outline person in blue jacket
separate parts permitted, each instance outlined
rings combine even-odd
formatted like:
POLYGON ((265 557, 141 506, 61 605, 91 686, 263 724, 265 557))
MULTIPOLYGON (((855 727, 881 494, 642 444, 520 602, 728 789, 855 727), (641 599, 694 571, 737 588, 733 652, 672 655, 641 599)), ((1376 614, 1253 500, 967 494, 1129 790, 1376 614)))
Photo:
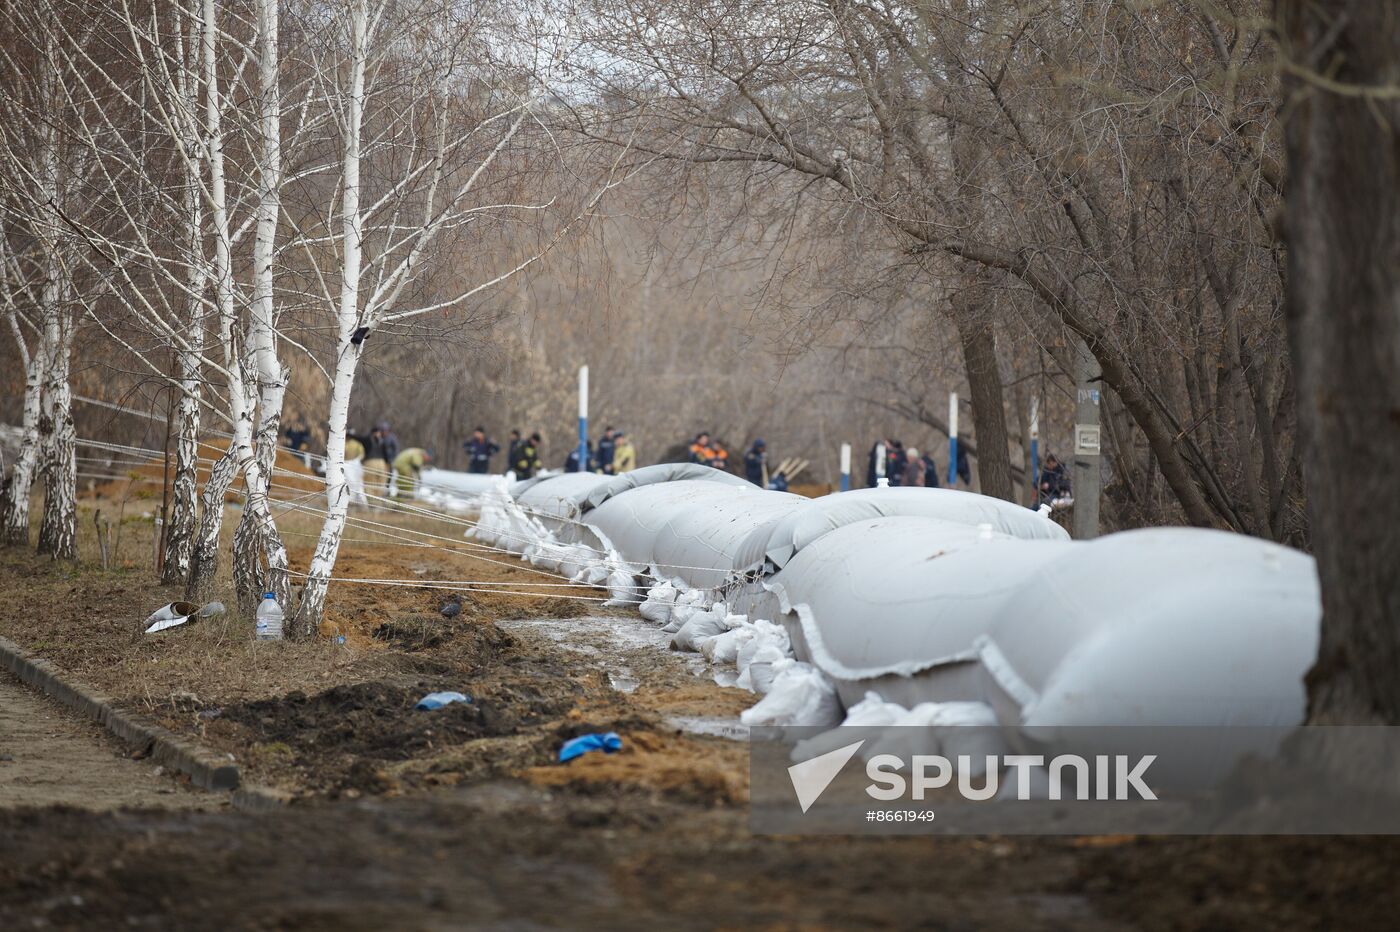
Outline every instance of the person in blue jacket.
POLYGON ((490 473, 490 458, 501 449, 492 439, 488 438, 483 427, 479 426, 474 429, 472 436, 462 445, 468 456, 468 472, 480 474, 490 473))
POLYGON ((614 474, 614 466, 615 452, 617 443, 615 431, 612 426, 607 426, 604 431, 598 443, 597 448, 596 460, 598 468, 605 474, 610 475, 614 474))
MULTIPOLYGON (((569 453, 564 465, 564 472, 579 472, 584 470, 580 469, 579 458, 579 450, 576 444, 569 453)), ((587 471, 595 472, 597 468, 597 461, 592 440, 587 440, 587 471)))
POLYGON ((760 487, 766 487, 766 444, 763 438, 756 438, 744 457, 745 475, 748 481, 760 487))
POLYGON ((924 467, 924 486, 931 488, 936 488, 940 486, 939 467, 931 454, 926 453, 921 456, 921 461, 924 467))

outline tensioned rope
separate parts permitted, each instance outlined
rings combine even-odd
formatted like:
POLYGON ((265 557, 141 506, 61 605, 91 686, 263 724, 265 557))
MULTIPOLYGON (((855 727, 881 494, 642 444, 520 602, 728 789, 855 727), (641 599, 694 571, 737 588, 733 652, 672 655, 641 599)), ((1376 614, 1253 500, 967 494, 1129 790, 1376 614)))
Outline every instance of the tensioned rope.
MULTIPOLYGON (((416 503, 365 491, 366 498, 387 505, 390 509, 465 528, 481 528, 480 522, 430 509, 416 503)), ((368 526, 378 524, 383 528, 389 528, 433 539, 451 542, 458 547, 465 546, 479 552, 492 552, 518 557, 518 551, 485 544, 479 541, 466 541, 434 535, 418 530, 361 519, 361 529, 377 533, 383 533, 368 526)), ((511 506, 528 516, 593 530, 586 522, 555 513, 533 508, 514 500, 511 506)), ((143 456, 150 460, 163 458, 164 452, 141 447, 92 441, 80 441, 94 447, 143 456)), ((487 529, 498 539, 513 540, 527 546, 540 543, 536 538, 496 527, 487 529)), ((97 404, 149 419, 160 420, 159 416, 92 399, 78 398, 74 399, 97 404)), ((582 542, 554 546, 579 548, 601 560, 608 560, 612 555, 601 549, 582 542)), ((660 570, 684 570, 713 571, 716 567, 658 563, 653 565, 660 570)), ((274 465, 274 474, 302 479, 308 478, 304 474, 274 465)), ((280 490, 302 492, 307 490, 276 484, 280 490)), ((536 568, 530 568, 541 575, 556 575, 536 568)), ((212 463, 211 458, 199 457, 200 462, 212 463)), ((220 431, 208 431, 226 437, 232 436, 220 431)), ((219 448, 200 440, 200 446, 219 448)), ((490 560, 478 554, 470 554, 479 559, 490 560)), ((275 484, 269 479, 269 489, 275 484)))
MULTIPOLYGON (((519 551, 494 546, 475 541, 447 537, 420 530, 374 521, 365 517, 349 515, 346 523, 377 533, 387 533, 379 529, 391 529, 423 538, 453 543, 456 548, 436 548, 445 550, 466 547, 474 551, 503 554, 515 558, 519 557, 519 551)), ((366 498, 385 505, 388 510, 397 511, 467 528, 480 528, 480 522, 442 513, 401 499, 366 492, 366 498)), ((553 544, 560 549, 580 548, 597 560, 608 560, 612 557, 606 550, 580 542, 569 544, 553 544)), ((587 523, 564 518, 550 512, 535 511, 513 500, 512 506, 528 514, 532 512, 548 519, 562 521, 592 530, 587 523)), ((504 538, 528 545, 540 543, 536 538, 498 528, 491 528, 497 540, 504 538)), ((658 569, 674 570, 714 571, 714 567, 654 563, 658 569)), ((275 474, 297 478, 306 478, 303 474, 275 466, 275 474)), ((305 491, 282 483, 271 482, 270 487, 285 491, 305 491)), ((476 558, 503 565, 516 565, 473 554, 476 558)), ((553 576, 558 575, 531 567, 537 574, 553 576)), ((327 512, 307 506, 304 510, 313 510, 323 515, 327 512)), ((135 451, 151 452, 135 447, 127 449, 135 451)), ((104 444, 113 448, 122 447, 117 444, 104 444)))
MULTIPOLYGON (((347 514, 347 524, 390 538, 389 542, 350 537, 349 542, 381 545, 385 544, 434 549, 466 556, 521 571, 557 579, 558 575, 527 564, 523 566, 518 562, 492 559, 460 548, 465 547, 491 550, 516 556, 512 551, 434 534, 347 514), (421 536, 452 543, 453 548, 414 540, 404 534, 421 536)), ((435 588, 456 588, 484 592, 501 592, 540 597, 563 594, 528 591, 538 589, 573 589, 583 585, 567 582, 466 580, 446 581, 396 580, 332 576, 329 581, 435 588)), ((138 465, 146 465, 163 455, 157 451, 97 441, 78 440, 82 444, 124 452, 129 458, 123 460, 138 465)), ((272 503, 287 506, 277 513, 301 511, 324 516, 329 510, 309 503, 305 500, 324 493, 321 489, 310 491, 294 489, 303 493, 295 499, 271 498, 272 503)), ((97 474, 93 477, 115 480, 128 477, 117 474, 97 474)), ((571 596, 567 597, 593 601, 608 601, 605 597, 571 596)), ((319 535, 290 531, 284 533, 319 539, 319 535)), ((310 574, 289 570, 290 575, 311 579, 310 574)), ((416 509, 426 517, 443 517, 433 512, 416 509)), ((270 483, 285 490, 291 488, 279 483, 270 483)), ((83 457, 88 460, 101 461, 97 458, 83 457)), ((282 470, 296 476, 301 474, 282 470)))

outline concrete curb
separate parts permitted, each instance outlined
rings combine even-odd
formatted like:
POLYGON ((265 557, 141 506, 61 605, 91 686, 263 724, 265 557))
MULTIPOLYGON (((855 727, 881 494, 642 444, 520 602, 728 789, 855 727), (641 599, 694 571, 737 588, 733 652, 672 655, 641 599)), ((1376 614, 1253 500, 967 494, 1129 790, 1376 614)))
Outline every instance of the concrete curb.
POLYGON ((0 667, 71 709, 100 723, 116 736, 140 749, 148 750, 153 761, 170 770, 188 775, 195 786, 214 792, 233 791, 231 802, 237 808, 252 811, 266 811, 286 804, 291 798, 271 789, 243 785, 239 766, 229 759, 182 737, 136 713, 118 709, 112 700, 70 680, 49 661, 33 656, 9 639, 0 636, 0 667))

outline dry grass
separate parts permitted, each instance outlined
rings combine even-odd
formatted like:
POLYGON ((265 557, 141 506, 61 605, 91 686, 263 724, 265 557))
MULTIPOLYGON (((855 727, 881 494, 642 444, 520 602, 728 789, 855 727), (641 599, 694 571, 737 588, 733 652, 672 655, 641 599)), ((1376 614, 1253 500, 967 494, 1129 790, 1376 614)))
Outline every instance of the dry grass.
MULTIPOLYGON (((506 591, 462 592, 463 612, 453 622, 442 622, 437 610, 448 593, 434 588, 332 584, 321 638, 301 642, 257 643, 251 622, 233 612, 150 636, 141 632, 149 612, 184 595, 179 588, 154 584, 152 515, 129 506, 120 551, 111 569, 100 568, 91 510, 115 511, 120 504, 102 498, 82 502, 77 565, 52 562, 25 548, 0 548, 0 573, 14 609, 0 614, 0 631, 111 697, 235 755, 256 779, 298 792, 391 792, 517 773, 534 782, 574 786, 583 793, 621 787, 709 802, 738 801, 746 791, 745 760, 737 744, 679 735, 664 722, 671 715, 734 715, 754 699, 747 692, 720 688, 685 671, 683 662, 657 652, 634 694, 618 694, 599 671, 582 669, 577 657, 542 635, 505 635, 494 624, 499 618, 553 618, 605 614, 598 600, 598 590, 564 586, 539 599, 506 591), (314 697, 338 688, 372 687, 399 696, 427 687, 464 688, 510 717, 525 715, 530 725, 474 740, 413 749, 395 766, 374 765, 371 779, 350 754, 321 736, 349 727, 348 713, 328 711, 294 742, 198 713, 302 694, 314 697), (579 730, 622 730, 630 750, 605 766, 592 762, 551 773, 551 759, 562 737, 579 730), (433 620, 448 637, 425 637, 433 620)), ((378 510, 357 514, 395 529, 350 528, 338 561, 336 576, 434 581, 473 580, 528 587, 560 582, 507 555, 473 552, 455 524, 417 515, 378 510), (442 537, 431 547, 403 546, 385 535, 417 530, 442 537)), ((305 570, 319 526, 319 516, 280 507, 278 519, 294 570, 305 570)), ((235 607, 226 555, 240 511, 230 507, 224 524, 225 560, 216 581, 217 598, 235 607)), ((413 714, 388 710, 380 724, 388 734, 409 733, 413 714)))

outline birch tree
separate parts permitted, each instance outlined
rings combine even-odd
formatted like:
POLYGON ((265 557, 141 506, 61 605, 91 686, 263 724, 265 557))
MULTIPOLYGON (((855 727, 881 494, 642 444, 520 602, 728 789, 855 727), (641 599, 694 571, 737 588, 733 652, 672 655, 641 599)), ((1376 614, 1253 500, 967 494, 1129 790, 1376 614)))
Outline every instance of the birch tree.
POLYGON ((348 0, 336 8, 334 20, 339 49, 333 48, 321 72, 339 77, 326 91, 340 133, 338 210, 323 219, 324 240, 339 247, 333 252, 307 250, 324 288, 323 302, 334 322, 336 336, 327 427, 327 510, 292 629, 302 636, 313 634, 319 626, 346 519, 350 496, 343 464, 351 392, 367 340, 378 330, 459 305, 535 263, 543 251, 528 253, 496 275, 487 273, 465 288, 404 307, 401 302, 432 269, 430 261, 438 242, 491 214, 540 212, 548 203, 499 203, 478 196, 491 182, 493 170, 511 160, 510 146, 534 116, 538 95, 532 76, 492 75, 506 90, 492 93, 472 77, 485 46, 485 7, 465 10, 443 2, 414 5, 366 0, 348 0), (323 254, 336 257, 334 269, 320 268, 323 254))
POLYGON ((29 237, 39 255, 38 315, 42 329, 38 348, 31 354, 26 395, 26 420, 37 384, 38 398, 37 431, 26 427, 20 456, 12 476, 5 525, 6 540, 17 542, 27 540, 30 487, 36 475, 43 477, 45 494, 37 548, 57 559, 76 559, 76 468, 69 374, 73 327, 72 308, 71 237, 64 219, 65 204, 78 184, 86 161, 67 147, 63 129, 63 84, 68 74, 54 7, 46 2, 25 10, 10 10, 9 27, 16 42, 8 46, 9 65, 32 80, 7 95, 3 146, 4 174, 15 196, 8 205, 27 226, 29 237))
POLYGON ((235 584, 241 609, 250 615, 265 588, 275 592, 282 605, 290 604, 286 552, 268 508, 268 493, 274 469, 288 372, 278 358, 274 282, 283 172, 281 72, 279 66, 279 0, 254 0, 257 79, 256 83, 257 121, 255 160, 257 183, 256 223, 252 251, 252 283, 247 334, 248 370, 255 375, 247 387, 257 393, 243 404, 247 416, 257 415, 251 446, 239 452, 246 490, 244 510, 234 537, 235 584))

